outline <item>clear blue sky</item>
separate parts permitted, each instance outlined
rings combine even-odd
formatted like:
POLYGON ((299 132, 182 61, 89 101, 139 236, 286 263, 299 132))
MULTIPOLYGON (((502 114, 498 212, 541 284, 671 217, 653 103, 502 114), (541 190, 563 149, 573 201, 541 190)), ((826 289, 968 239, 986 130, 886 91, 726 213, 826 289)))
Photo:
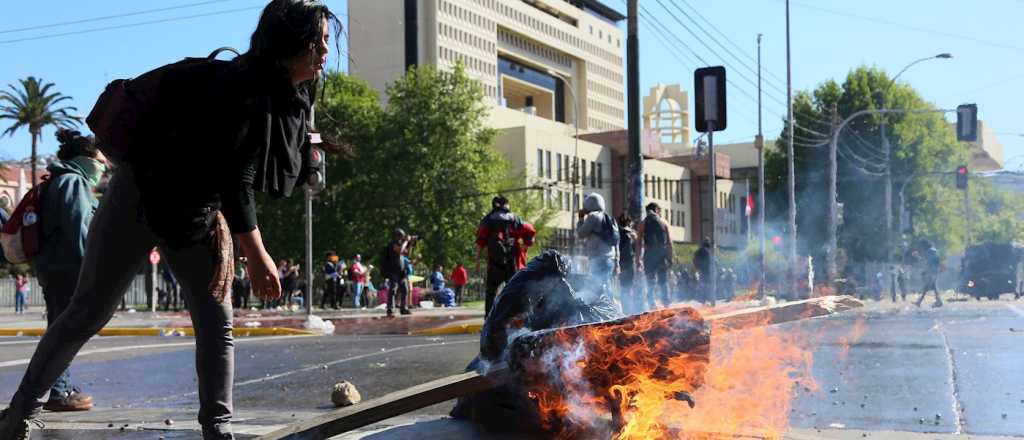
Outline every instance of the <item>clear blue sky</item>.
MULTIPOLYGON (((792 0, 793 81, 796 89, 809 89, 829 78, 842 79, 852 67, 872 64, 894 73, 911 61, 942 52, 951 52, 955 58, 918 64, 901 77, 938 106, 951 107, 966 102, 978 103, 981 117, 998 134, 1010 166, 1024 164, 1024 98, 1024 39, 1020 35, 1024 0, 986 0, 982 3, 947 0, 856 1, 792 0)), ((112 79, 136 75, 154 67, 187 56, 200 56, 224 44, 244 50, 264 0, 166 0, 154 1, 4 0, 4 12, 0 19, 0 84, 8 84, 32 74, 55 83, 58 90, 72 97, 81 114, 86 114, 104 85, 112 79), (123 14, 159 8, 177 8, 159 12, 20 31, 16 29, 123 14), (122 28, 60 36, 55 35, 126 24, 122 28), (132 25, 195 15, 206 15, 180 20, 132 25)), ((777 136, 785 110, 785 41, 784 4, 782 0, 660 0, 675 15, 715 51, 708 50, 655 0, 641 0, 641 4, 709 64, 726 64, 734 84, 729 91, 729 129, 716 138, 720 141, 746 141, 756 133, 756 106, 743 92, 753 95, 756 89, 740 76, 755 77, 674 7, 682 8, 746 63, 754 55, 756 33, 764 34, 763 60, 766 70, 765 137, 777 136), (713 26, 704 23, 690 7, 695 7, 713 26)), ((655 30, 650 21, 641 21, 641 92, 656 83, 681 83, 690 90, 693 69, 704 64, 678 41, 655 30), (668 51, 658 37, 671 39, 676 50, 668 51)), ((27 157, 30 143, 25 131, 14 136, 0 138, 0 159, 27 157)), ((57 148, 51 130, 45 131, 40 151, 47 154, 57 148)), ((331 7, 344 14, 347 0, 327 0, 331 7)), ((622 0, 606 0, 608 5, 625 12, 622 0)), ((353 1, 400 1, 396 0, 348 0, 353 1)))

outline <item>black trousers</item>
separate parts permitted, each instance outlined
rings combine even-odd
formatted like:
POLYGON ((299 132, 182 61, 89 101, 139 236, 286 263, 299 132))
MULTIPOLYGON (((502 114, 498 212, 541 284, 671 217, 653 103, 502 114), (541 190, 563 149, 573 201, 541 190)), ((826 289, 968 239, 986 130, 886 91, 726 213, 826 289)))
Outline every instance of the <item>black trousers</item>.
POLYGON ((485 320, 488 315, 494 303, 499 288, 510 279, 517 271, 514 266, 504 267, 490 263, 487 268, 485 287, 485 320))
POLYGON ((152 248, 157 245, 180 281, 195 331, 197 384, 199 405, 199 422, 205 429, 216 429, 229 423, 232 415, 232 388, 234 369, 234 350, 230 299, 219 303, 208 290, 216 268, 215 254, 210 244, 199 244, 183 248, 167 247, 138 217, 140 197, 131 168, 123 165, 115 173, 90 226, 80 275, 68 306, 50 325, 38 344, 18 389, 11 402, 11 413, 19 417, 34 416, 40 412, 51 387, 68 367, 83 345, 109 321, 138 270, 152 248))

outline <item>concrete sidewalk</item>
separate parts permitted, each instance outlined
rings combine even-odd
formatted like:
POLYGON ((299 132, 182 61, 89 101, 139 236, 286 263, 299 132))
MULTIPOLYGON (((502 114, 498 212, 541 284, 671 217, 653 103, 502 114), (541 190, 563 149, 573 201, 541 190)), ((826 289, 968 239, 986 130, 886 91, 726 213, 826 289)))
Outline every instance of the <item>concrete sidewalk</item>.
MULTIPOLYGON (((430 308, 414 309, 413 315, 397 315, 393 318, 387 318, 383 310, 372 309, 314 310, 314 315, 333 324, 335 334, 417 334, 437 328, 447 328, 453 323, 477 319, 482 321, 483 311, 479 309, 457 307, 453 308, 430 308)), ((188 312, 136 312, 130 311, 118 311, 100 334, 106 336, 191 336, 192 326, 188 312)), ((305 332, 306 317, 305 310, 235 310, 234 328, 237 336, 256 336, 313 333, 305 332)), ((46 323, 42 309, 37 308, 19 316, 8 310, 0 311, 0 336, 39 336, 45 331, 46 323)))

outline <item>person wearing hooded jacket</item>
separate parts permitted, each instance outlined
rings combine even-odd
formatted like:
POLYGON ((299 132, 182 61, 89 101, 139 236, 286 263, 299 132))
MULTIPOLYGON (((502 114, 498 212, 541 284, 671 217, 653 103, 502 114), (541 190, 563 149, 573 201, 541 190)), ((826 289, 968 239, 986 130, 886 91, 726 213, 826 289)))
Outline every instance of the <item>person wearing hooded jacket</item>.
MULTIPOLYGON (((47 167, 50 176, 43 190, 40 221, 42 241, 40 252, 32 261, 33 268, 38 277, 47 307, 46 319, 51 325, 68 306, 75 289, 84 257, 89 226, 98 203, 93 191, 107 169, 107 160, 97 149, 91 137, 82 136, 80 132, 68 129, 60 129, 55 133, 60 145, 56 160, 47 167)), ((69 370, 65 370, 50 389, 50 395, 43 409, 54 411, 83 411, 93 408, 92 397, 81 392, 78 387, 72 385, 69 370)))
POLYGON ((233 60, 174 64, 154 72, 160 80, 127 83, 129 93, 136 84, 155 97, 147 101, 135 125, 123 129, 141 132, 122 158, 91 224, 80 276, 68 308, 51 324, 38 344, 11 404, 0 415, 0 440, 27 440, 49 390, 86 342, 109 321, 138 266, 154 246, 159 248, 181 282, 195 331, 197 384, 199 404, 198 419, 204 439, 232 439, 234 359, 230 289, 233 273, 232 240, 248 260, 247 267, 255 295, 265 299, 279 299, 282 290, 256 221, 255 190, 277 197, 288 197, 308 171, 309 138, 306 133, 317 81, 327 60, 331 35, 339 32, 342 23, 320 0, 272 0, 267 4, 252 35, 248 51, 233 60))
POLYGON ((615 221, 605 210, 605 201, 599 193, 591 193, 585 197, 576 230, 577 238, 581 240, 583 245, 582 250, 584 256, 588 259, 589 269, 594 281, 599 283, 599 291, 594 293, 605 294, 617 264, 619 255, 619 230, 615 221))

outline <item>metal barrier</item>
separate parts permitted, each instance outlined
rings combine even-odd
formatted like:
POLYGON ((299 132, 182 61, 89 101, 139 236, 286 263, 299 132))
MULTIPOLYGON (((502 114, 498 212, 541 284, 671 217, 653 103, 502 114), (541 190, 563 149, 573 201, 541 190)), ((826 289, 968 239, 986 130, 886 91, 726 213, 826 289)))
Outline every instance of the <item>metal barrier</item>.
MULTIPOLYGON (((146 276, 140 274, 135 277, 124 295, 125 306, 130 308, 140 306, 145 307, 149 305, 148 294, 146 290, 146 276)), ((0 309, 4 310, 9 309, 13 310, 15 303, 15 280, 11 278, 0 279, 0 309)), ((42 289, 35 278, 29 278, 30 291, 26 298, 26 305, 29 307, 45 307, 45 301, 43 295, 42 289)), ((166 288, 163 278, 157 278, 158 288, 162 289, 166 288)))

